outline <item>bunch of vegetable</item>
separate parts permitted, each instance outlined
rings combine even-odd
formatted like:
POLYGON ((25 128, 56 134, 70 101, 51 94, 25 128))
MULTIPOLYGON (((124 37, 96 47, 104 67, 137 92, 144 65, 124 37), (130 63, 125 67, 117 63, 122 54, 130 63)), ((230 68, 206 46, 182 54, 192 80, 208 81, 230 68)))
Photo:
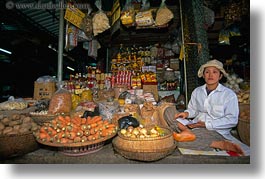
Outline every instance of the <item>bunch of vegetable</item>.
POLYGON ((244 80, 241 78, 240 78, 235 74, 231 74, 233 75, 228 75, 227 77, 227 81, 224 85, 229 88, 230 88, 236 92, 240 91, 240 82, 241 84, 244 80))
POLYGON ((102 120, 102 116, 95 116, 93 117, 89 116, 86 118, 77 117, 77 116, 71 118, 70 116, 62 116, 60 115, 48 123, 46 123, 41 127, 39 131, 35 133, 36 138, 44 142, 57 143, 66 144, 83 142, 90 141, 94 141, 111 135, 116 133, 117 129, 116 125, 112 124, 106 120, 102 120))

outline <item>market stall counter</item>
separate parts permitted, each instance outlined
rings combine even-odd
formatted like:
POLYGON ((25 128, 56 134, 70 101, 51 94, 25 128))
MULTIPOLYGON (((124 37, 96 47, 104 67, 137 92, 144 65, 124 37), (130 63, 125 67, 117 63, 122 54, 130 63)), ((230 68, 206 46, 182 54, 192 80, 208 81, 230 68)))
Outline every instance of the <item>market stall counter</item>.
POLYGON ((196 140, 192 142, 178 142, 174 152, 162 159, 150 162, 139 161, 127 159, 122 156, 114 150, 112 143, 112 139, 107 140, 101 150, 81 156, 68 156, 62 153, 56 148, 54 148, 40 144, 40 148, 35 151, 19 157, 11 158, 3 160, 0 160, 0 163, 5 164, 148 164, 204 164, 250 164, 250 156, 234 156, 230 154, 225 151, 215 151, 208 145, 213 141, 223 140, 221 136, 217 133, 213 131, 209 131, 205 129, 195 129, 194 132, 197 136, 196 140))

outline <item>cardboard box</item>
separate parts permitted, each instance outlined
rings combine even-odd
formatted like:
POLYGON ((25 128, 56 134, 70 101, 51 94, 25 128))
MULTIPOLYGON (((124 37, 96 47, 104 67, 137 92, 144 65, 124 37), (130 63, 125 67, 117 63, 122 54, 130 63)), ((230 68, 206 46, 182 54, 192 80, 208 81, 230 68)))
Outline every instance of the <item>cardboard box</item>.
POLYGON ((55 82, 46 82, 42 83, 36 82, 34 84, 34 98, 35 100, 46 99, 51 99, 52 96, 56 90, 56 86, 55 82))

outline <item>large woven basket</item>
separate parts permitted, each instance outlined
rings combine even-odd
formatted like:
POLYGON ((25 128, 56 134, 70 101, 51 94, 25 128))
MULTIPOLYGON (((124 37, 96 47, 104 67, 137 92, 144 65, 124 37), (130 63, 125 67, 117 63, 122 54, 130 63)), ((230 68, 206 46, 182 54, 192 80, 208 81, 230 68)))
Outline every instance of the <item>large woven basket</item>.
POLYGON ((150 138, 146 138, 142 139, 138 138, 131 138, 125 137, 119 132, 118 131, 118 136, 113 139, 112 142, 115 152, 116 150, 119 154, 128 159, 143 161, 147 161, 146 162, 159 160, 169 155, 174 151, 176 147, 176 143, 173 138, 172 133, 169 129, 163 128, 164 131, 166 131, 166 135, 162 137, 150 138))
MULTIPOLYGON (((245 119, 239 117, 239 119, 237 127, 238 134, 242 142, 243 142, 248 145, 250 145, 250 115, 249 118, 245 119)), ((248 104, 240 104, 239 106, 239 110, 242 111, 240 112, 250 110, 250 105, 248 104)))
POLYGON ((0 159, 4 159, 14 157, 21 156, 28 153, 32 152, 38 149, 39 147, 38 143, 37 143, 33 134, 31 133, 33 132, 28 132, 30 133, 21 134, 5 135, 1 135, 0 138, 0 159))

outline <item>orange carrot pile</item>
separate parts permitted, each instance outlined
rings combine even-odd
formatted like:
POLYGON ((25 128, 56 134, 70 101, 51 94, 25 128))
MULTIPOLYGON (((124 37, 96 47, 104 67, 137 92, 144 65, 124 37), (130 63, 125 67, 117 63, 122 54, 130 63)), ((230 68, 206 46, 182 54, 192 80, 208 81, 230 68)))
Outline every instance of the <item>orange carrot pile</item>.
POLYGON ((113 124, 108 122, 107 120, 103 120, 101 116, 97 116, 84 118, 78 117, 71 118, 70 116, 62 116, 60 115, 48 123, 45 123, 35 135, 39 139, 44 142, 59 143, 65 144, 66 143, 76 143, 81 142, 92 141, 109 136, 117 132, 117 126, 113 124))

